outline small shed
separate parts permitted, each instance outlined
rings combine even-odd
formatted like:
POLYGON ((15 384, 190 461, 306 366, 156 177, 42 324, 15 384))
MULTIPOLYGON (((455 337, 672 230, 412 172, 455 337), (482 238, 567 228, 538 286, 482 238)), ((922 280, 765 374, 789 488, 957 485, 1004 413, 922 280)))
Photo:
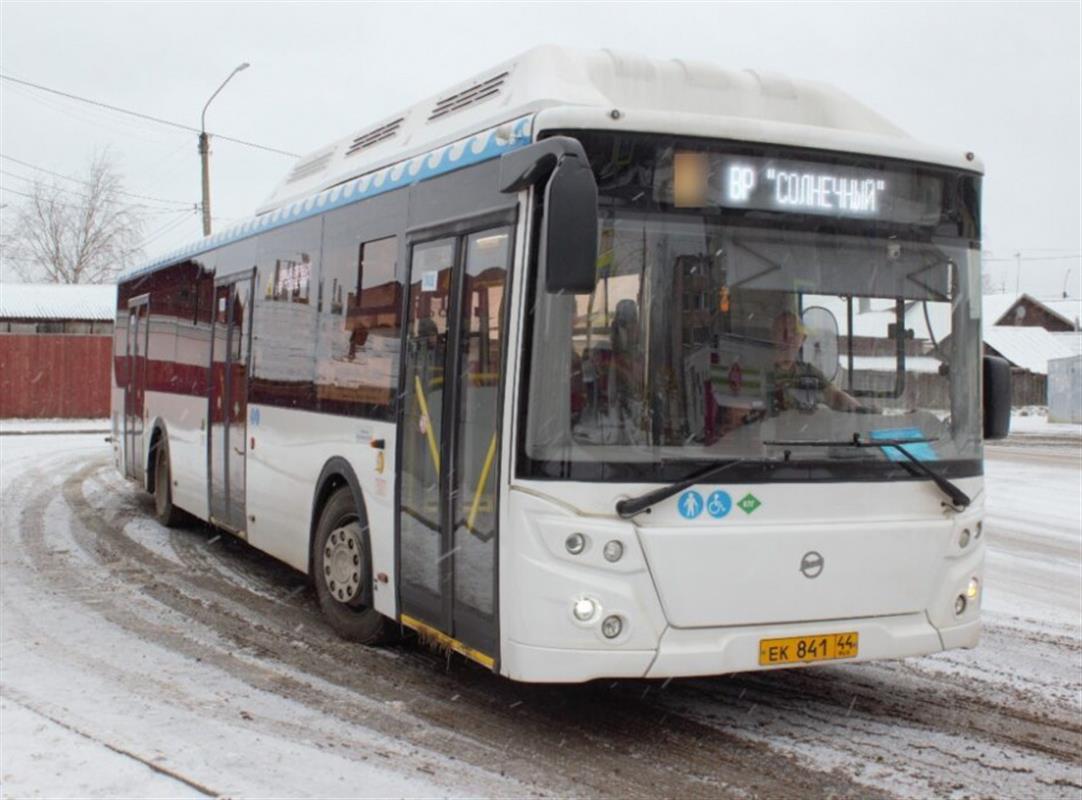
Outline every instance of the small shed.
POLYGON ((1048 401, 1048 365, 1051 360, 1071 356, 1070 350, 1046 329, 1033 326, 1017 326, 993 325, 984 327, 983 334, 984 347, 986 354, 1002 356, 1012 365, 1012 406, 1045 405, 1048 401))
POLYGON ((113 328, 116 313, 116 285, 23 284, 3 283, 0 287, 0 418, 104 418, 109 417, 113 328))
POLYGON ((1082 355, 1075 354, 1067 357, 1053 359, 1048 362, 1048 418, 1049 422, 1070 423, 1082 423, 1082 355))

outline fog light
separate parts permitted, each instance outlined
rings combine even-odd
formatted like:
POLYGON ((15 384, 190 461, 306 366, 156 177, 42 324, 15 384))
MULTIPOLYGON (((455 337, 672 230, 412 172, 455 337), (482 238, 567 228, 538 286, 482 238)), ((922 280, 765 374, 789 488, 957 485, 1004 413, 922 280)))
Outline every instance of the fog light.
POLYGON ((611 540, 604 545, 603 554, 606 560, 610 562, 616 562, 622 557, 624 548, 621 542, 617 540, 611 540))
POLYGON ((581 533, 576 532, 568 536, 565 541, 565 546, 568 552, 573 555, 581 554, 584 550, 586 545, 586 537, 581 533))
POLYGON ((977 598, 980 586, 977 577, 972 577, 968 584, 965 595, 968 599, 973 600, 977 598))
POLYGON ((971 536, 969 529, 964 529, 961 533, 959 537, 959 547, 963 549, 969 544, 971 536))
POLYGON ((964 595, 960 595, 956 598, 954 606, 955 614, 959 616, 965 612, 967 604, 966 598, 964 595))
POLYGON ((613 639, 618 637, 622 631, 623 624, 620 617, 614 615, 606 618, 602 624, 601 629, 604 636, 609 639, 613 639))
POLYGON ((576 619, 580 621, 588 621, 596 614, 596 604, 591 598, 581 598, 574 603, 573 610, 573 614, 576 619))

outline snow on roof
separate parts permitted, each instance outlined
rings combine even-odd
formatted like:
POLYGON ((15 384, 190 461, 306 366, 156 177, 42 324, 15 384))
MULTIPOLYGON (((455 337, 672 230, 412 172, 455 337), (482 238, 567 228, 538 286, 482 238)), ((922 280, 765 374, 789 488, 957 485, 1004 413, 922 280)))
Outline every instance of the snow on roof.
POLYGON ((1082 319, 1082 299, 1074 298, 1064 298, 1042 299, 1026 293, 1014 294, 987 294, 982 297, 985 324, 997 324, 1001 322, 1010 323, 1014 320, 1003 320, 1004 316, 1018 301, 1025 299, 1037 306, 1041 307, 1078 328, 1082 319))
POLYGON ((1040 300, 1043 305, 1068 322, 1074 325, 1077 331, 1082 325, 1082 299, 1076 298, 1060 298, 1062 299, 1040 300))
POLYGON ((986 328, 999 323, 1007 312, 1023 295, 1019 294, 985 294, 982 298, 982 317, 986 328))
POLYGON ((1082 331, 1061 331, 1051 332, 1052 337, 1067 349, 1067 350, 1076 355, 1082 354, 1082 331))
MULTIPOLYGON (((854 371, 882 372, 893 373, 897 370, 897 356, 871 356, 853 355, 854 371)), ((905 372, 910 373, 938 374, 942 363, 939 359, 928 356, 906 356, 905 363, 905 372)), ((839 364, 844 369, 848 368, 848 354, 839 354, 839 364)))
POLYGON ((985 328, 983 334, 984 342, 1013 364, 1036 374, 1047 374, 1048 360, 1072 356, 1070 349, 1060 342, 1046 329, 1033 326, 1005 326, 993 325, 985 328))
POLYGON ((41 320, 39 319, 106 321, 114 320, 116 316, 116 286, 111 284, 104 285, 90 284, 40 284, 4 283, 0 286, 0 319, 41 320))

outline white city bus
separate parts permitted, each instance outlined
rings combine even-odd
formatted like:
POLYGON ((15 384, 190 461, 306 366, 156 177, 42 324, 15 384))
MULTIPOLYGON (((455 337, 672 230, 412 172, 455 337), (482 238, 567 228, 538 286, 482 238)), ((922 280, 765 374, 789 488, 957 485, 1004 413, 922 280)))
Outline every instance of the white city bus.
POLYGON ((332 628, 347 639, 374 644, 404 625, 514 680, 531 681, 683 676, 920 654, 977 643, 982 586, 982 438, 1006 435, 1003 362, 988 362, 981 370, 979 164, 972 154, 920 145, 872 111, 825 85, 699 63, 537 48, 302 159, 251 219, 123 276, 119 289, 112 418, 118 467, 154 494, 159 519, 173 525, 184 512, 231 532, 309 576, 332 628))

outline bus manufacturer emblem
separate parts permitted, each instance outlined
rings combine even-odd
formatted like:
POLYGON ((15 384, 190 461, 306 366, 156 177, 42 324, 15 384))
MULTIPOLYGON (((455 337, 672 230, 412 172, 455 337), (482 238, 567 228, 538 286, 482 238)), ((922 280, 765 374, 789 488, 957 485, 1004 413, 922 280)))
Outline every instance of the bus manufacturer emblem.
POLYGON ((823 570, 824 566, 824 559, 821 554, 815 551, 810 551, 803 556, 801 561, 800 568, 801 573, 809 579, 813 579, 819 576, 823 570))

